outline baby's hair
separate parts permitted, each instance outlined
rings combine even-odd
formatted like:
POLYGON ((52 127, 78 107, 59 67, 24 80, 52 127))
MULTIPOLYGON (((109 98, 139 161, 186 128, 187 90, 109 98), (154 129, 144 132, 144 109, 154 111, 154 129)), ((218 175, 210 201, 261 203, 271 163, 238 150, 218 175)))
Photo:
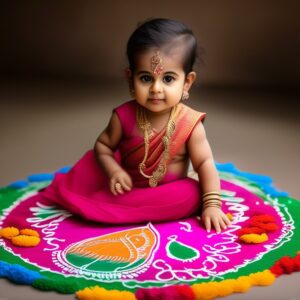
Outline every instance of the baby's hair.
POLYGON ((175 20, 162 18, 155 18, 147 21, 138 26, 138 28, 133 32, 128 41, 127 46, 127 55, 129 63, 129 67, 133 72, 136 67, 136 56, 150 49, 157 48, 161 49, 167 47, 167 50, 170 50, 177 46, 184 47, 183 64, 183 69, 186 75, 193 70, 197 55, 197 42, 192 30, 188 28, 185 24, 175 20))

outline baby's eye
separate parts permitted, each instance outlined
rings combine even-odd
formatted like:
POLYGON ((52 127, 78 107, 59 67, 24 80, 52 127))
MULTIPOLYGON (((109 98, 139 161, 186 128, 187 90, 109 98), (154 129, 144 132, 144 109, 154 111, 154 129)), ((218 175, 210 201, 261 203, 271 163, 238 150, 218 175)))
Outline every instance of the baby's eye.
POLYGON ((170 75, 166 75, 163 79, 164 82, 169 83, 170 83, 176 79, 174 77, 170 75))
POLYGON ((152 77, 148 75, 144 75, 140 77, 140 80, 143 82, 147 83, 152 81, 152 77))

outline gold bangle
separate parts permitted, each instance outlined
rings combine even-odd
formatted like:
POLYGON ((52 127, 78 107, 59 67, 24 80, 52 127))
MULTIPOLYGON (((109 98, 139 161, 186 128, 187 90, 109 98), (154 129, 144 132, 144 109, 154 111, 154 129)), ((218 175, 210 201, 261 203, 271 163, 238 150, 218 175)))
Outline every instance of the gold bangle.
POLYGON ((209 201, 203 202, 203 205, 212 204, 217 204, 221 206, 222 204, 222 202, 220 201, 215 200, 211 200, 209 201))
POLYGON ((213 200, 209 201, 203 202, 203 206, 202 204, 203 208, 205 208, 211 206, 222 207, 222 202, 217 200, 213 200))
POLYGON ((222 204, 220 203, 214 202, 210 202, 212 203, 203 203, 202 207, 204 207, 212 205, 216 205, 222 207, 222 204))
POLYGON ((223 207, 221 205, 215 204, 211 204, 207 205, 203 205, 202 209, 204 209, 208 207, 216 207, 221 209, 223 207))
POLYGON ((202 194, 202 198, 210 197, 211 196, 215 196, 219 197, 222 195, 219 193, 212 193, 203 195, 202 194))
POLYGON ((211 200, 216 200, 221 201, 221 198, 220 197, 210 196, 212 197, 202 198, 202 201, 205 201, 203 202, 211 200))
POLYGON ((210 191, 212 192, 207 192, 202 195, 202 197, 204 197, 208 195, 215 194, 215 195, 219 195, 222 194, 218 191, 210 191))
POLYGON ((220 203, 221 205, 222 201, 218 199, 209 199, 211 200, 202 201, 203 204, 208 203, 220 203))
POLYGON ((216 205, 207 205, 209 206, 204 206, 203 209, 205 209, 209 207, 215 207, 221 209, 221 207, 216 205))
POLYGON ((221 199, 213 198, 210 199, 202 200, 203 203, 214 201, 212 202, 220 202, 221 204, 222 200, 221 199))
POLYGON ((214 196, 207 198, 202 198, 202 200, 203 202, 211 200, 216 200, 221 201, 221 198, 219 197, 212 197, 214 196))
POLYGON ((223 201, 216 199, 210 199, 212 200, 202 201, 203 204, 210 203, 219 203, 221 206, 222 202, 223 201))
POLYGON ((202 199, 207 197, 210 196, 217 196, 221 197, 221 196, 220 192, 216 192, 212 191, 213 192, 208 192, 202 195, 202 199))

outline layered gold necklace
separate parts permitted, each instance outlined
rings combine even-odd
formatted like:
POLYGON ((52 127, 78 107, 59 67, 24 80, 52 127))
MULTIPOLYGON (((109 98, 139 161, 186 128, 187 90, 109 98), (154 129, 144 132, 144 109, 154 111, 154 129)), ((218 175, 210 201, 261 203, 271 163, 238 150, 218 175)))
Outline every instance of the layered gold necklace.
POLYGON ((149 187, 156 187, 159 181, 162 180, 167 170, 167 163, 169 159, 170 155, 170 149, 171 139, 173 134, 175 130, 175 118, 178 111, 178 104, 172 108, 166 129, 165 134, 162 138, 162 142, 164 147, 164 150, 160 161, 156 169, 149 175, 145 173, 146 163, 148 158, 149 150, 149 138, 152 132, 151 125, 148 120, 146 114, 146 110, 141 106, 138 107, 137 112, 137 123, 139 127, 143 132, 144 136, 144 144, 145 150, 144 157, 142 161, 139 165, 139 170, 140 174, 149 180, 149 187))

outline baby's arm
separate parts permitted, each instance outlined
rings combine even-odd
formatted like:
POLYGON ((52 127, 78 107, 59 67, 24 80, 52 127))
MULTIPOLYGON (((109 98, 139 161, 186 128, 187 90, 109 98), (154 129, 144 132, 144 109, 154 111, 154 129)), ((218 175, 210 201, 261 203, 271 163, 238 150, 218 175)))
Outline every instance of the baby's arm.
POLYGON ((104 171, 110 180, 110 186, 111 192, 115 195, 124 193, 124 191, 130 191, 132 187, 132 181, 129 175, 116 161, 114 157, 114 151, 117 147, 120 141, 122 134, 122 129, 120 121, 116 113, 114 111, 108 125, 104 131, 100 134, 95 143, 94 150, 97 160, 104 171), (116 186, 116 182, 117 183, 121 184, 116 186))
MULTIPOLYGON (((211 149, 207 140, 205 130, 201 121, 195 127, 191 135, 187 145, 189 154, 194 170, 198 173, 200 186, 202 195, 209 192, 220 192, 220 180, 215 166, 213 157, 211 149)), ((208 207, 202 210, 201 218, 208 232, 213 225, 216 231, 220 233, 221 229, 226 229, 226 226, 231 224, 228 217, 224 214, 222 210, 216 207, 208 207)))

